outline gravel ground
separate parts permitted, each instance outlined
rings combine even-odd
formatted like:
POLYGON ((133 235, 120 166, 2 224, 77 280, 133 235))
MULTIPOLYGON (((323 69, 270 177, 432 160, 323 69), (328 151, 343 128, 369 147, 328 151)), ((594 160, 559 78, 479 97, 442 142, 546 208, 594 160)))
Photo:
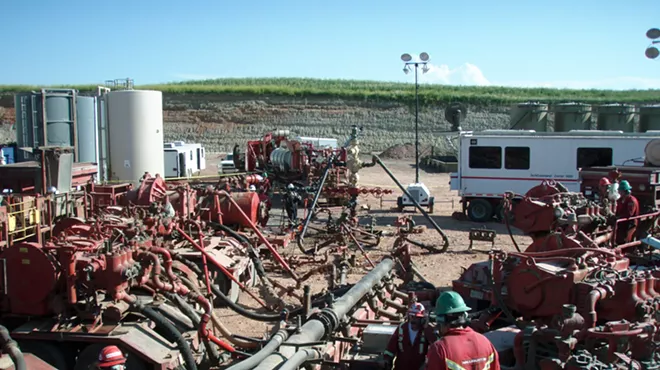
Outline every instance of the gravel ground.
MULTIPOLYGON (((451 287, 451 281, 460 276, 462 270, 474 263, 487 259, 487 252, 491 249, 490 243, 476 242, 472 252, 467 251, 469 243, 468 231, 472 228, 484 226, 497 231, 496 247, 508 250, 514 250, 513 244, 508 236, 505 226, 497 223, 477 224, 467 221, 458 221, 450 217, 452 212, 460 210, 459 198, 449 190, 449 174, 428 173, 421 171, 420 180, 426 184, 435 197, 436 203, 433 219, 447 234, 450 240, 449 252, 442 254, 423 254, 421 249, 414 248, 415 255, 412 259, 428 280, 439 287, 451 287)), ((377 186, 394 190, 393 194, 385 196, 382 209, 379 200, 371 196, 360 198, 360 205, 370 205, 372 211, 361 211, 365 215, 369 214, 378 218, 379 225, 386 229, 396 230, 391 226, 399 213, 390 208, 395 206, 396 197, 401 193, 380 167, 364 168, 360 173, 360 184, 366 187, 377 186)), ((246 336, 261 336, 269 330, 268 325, 246 319, 227 309, 218 309, 218 313, 224 323, 232 332, 246 336)), ((405 212, 413 215, 417 225, 427 225, 429 229, 424 232, 411 238, 424 243, 441 245, 441 238, 419 212, 410 207, 405 212)), ((414 181, 415 170, 410 161, 383 161, 403 185, 414 181)), ((368 255, 376 262, 389 251, 393 242, 393 238, 384 238, 378 247, 368 251, 368 255)), ((319 292, 327 286, 322 274, 308 280, 313 292, 319 292)), ((366 273, 367 269, 357 268, 349 273, 349 282, 356 282, 366 273)), ((242 305, 257 308, 256 302, 245 293, 239 298, 242 305)), ((528 245, 529 239, 514 230, 514 235, 519 245, 528 245)), ((292 243, 282 254, 300 253, 292 243)), ((272 219, 280 217, 282 209, 272 209, 272 219)), ((291 284, 293 280, 280 278, 280 281, 291 284)), ((302 289, 298 289, 297 293, 302 294, 302 289)), ((351 251, 359 255, 359 250, 351 251)), ((361 256, 358 260, 364 262, 361 256)))

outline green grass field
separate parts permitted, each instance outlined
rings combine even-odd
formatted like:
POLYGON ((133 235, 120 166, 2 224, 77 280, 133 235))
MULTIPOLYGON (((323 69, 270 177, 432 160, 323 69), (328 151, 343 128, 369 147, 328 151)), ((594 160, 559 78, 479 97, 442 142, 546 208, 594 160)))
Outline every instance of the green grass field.
MULTIPOLYGON (((139 89, 154 89, 169 94, 213 94, 274 95, 294 97, 326 97, 330 98, 401 102, 408 103, 414 100, 414 84, 350 80, 331 80, 296 78, 237 78, 163 83, 165 84, 135 86, 139 89)), ((660 90, 632 90, 622 91, 600 90, 581 90, 538 88, 484 87, 468 87, 424 84, 420 86, 420 98, 422 104, 444 103, 452 101, 457 101, 481 105, 497 105, 528 101, 537 101, 548 103, 575 101, 590 103, 653 103, 660 102, 660 90)), ((0 94, 23 92, 41 89, 41 86, 14 85, 0 85, 0 94)), ((47 88, 74 88, 84 92, 96 90, 96 85, 83 85, 81 86, 51 86, 47 88)))

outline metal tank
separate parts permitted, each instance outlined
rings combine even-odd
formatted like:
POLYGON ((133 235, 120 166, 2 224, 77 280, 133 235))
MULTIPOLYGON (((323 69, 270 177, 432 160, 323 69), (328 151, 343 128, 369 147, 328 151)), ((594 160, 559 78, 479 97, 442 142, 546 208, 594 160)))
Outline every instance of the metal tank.
POLYGON ((597 106, 597 130, 611 130, 627 132, 634 132, 634 122, 635 108, 633 105, 623 104, 606 104, 597 106))
POLYGON ((510 115, 510 129, 525 130, 534 130, 538 132, 543 132, 548 131, 548 105, 536 102, 528 102, 515 105, 511 108, 510 115))
POLYGON ((561 103, 553 106, 553 111, 555 115, 554 120, 554 132, 566 132, 572 130, 589 130, 591 126, 592 107, 590 105, 582 103, 561 103))
MULTIPOLYGON (((72 89, 43 89, 39 91, 15 95, 17 147, 22 148, 35 148, 44 146, 65 147, 74 147, 74 160, 78 162, 78 155, 76 143, 77 139, 76 116, 76 101, 77 91, 72 89)), ((18 150, 17 161, 23 161, 35 159, 32 154, 23 150, 18 150)))
POLYGON ((78 157, 78 162, 92 162, 96 163, 98 158, 97 147, 98 134, 97 119, 97 101, 96 97, 91 96, 76 96, 76 106, 78 157))
POLYGON ((642 132, 657 130, 660 130, 660 103, 655 105, 645 105, 640 107, 639 112, 639 131, 642 132))
POLYGON ((270 155, 270 161, 272 165, 278 168, 282 171, 289 171, 293 166, 293 157, 291 152, 288 148, 284 147, 280 147, 273 150, 270 155))
POLYGON ((230 194, 231 197, 243 212, 249 218, 249 222, 243 218, 241 214, 226 196, 220 198, 220 207, 223 223, 230 225, 239 225, 243 227, 249 227, 253 224, 257 223, 259 206, 260 202, 258 194, 255 192, 238 192, 230 194))
POLYGON ((107 92, 107 115, 110 179, 130 182, 136 184, 146 171, 153 176, 157 174, 164 175, 163 135, 163 101, 162 92, 146 90, 123 90, 107 92))

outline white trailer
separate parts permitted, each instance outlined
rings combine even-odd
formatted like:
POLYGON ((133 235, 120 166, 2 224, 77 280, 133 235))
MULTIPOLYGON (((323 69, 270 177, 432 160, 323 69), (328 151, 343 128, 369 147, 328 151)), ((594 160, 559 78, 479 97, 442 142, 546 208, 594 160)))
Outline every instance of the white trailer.
POLYGON ((301 143, 305 143, 312 144, 316 148, 325 148, 329 147, 333 149, 338 149, 338 140, 333 138, 327 138, 305 137, 299 137, 295 138, 301 143))
POLYGON ((205 151, 201 144, 187 144, 182 141, 177 141, 164 144, 165 178, 174 178, 191 177, 206 168, 205 151))
POLYGON ((648 131, 644 133, 625 133, 618 131, 574 130, 567 132, 536 132, 532 130, 487 130, 479 132, 460 132, 458 143, 458 172, 450 174, 450 189, 458 192, 462 202, 463 210, 472 221, 483 222, 490 220, 494 216, 502 218, 501 198, 507 192, 523 195, 534 186, 541 184, 544 180, 561 182, 569 191, 580 192, 579 169, 583 167, 620 165, 643 166, 644 148, 649 141, 660 138, 660 131, 648 131))

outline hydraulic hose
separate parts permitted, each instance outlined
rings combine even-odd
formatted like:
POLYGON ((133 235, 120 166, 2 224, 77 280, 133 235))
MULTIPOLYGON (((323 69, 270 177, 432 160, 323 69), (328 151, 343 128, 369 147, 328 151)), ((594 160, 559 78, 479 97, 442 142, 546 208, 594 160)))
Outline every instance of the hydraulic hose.
POLYGON ((186 370, 197 370, 197 365, 190 346, 188 342, 183 337, 173 325, 157 312, 151 308, 136 300, 137 301, 130 302, 133 308, 137 310, 164 330, 164 334, 168 340, 175 342, 183 358, 185 364, 186 370))
POLYGON ((245 236, 240 234, 234 230, 222 224, 214 222, 209 222, 206 224, 215 229, 219 229, 225 232, 241 242, 241 243, 246 244, 251 247, 251 244, 249 240, 245 236))
MULTIPOLYGON (((234 302, 222 292, 220 290, 215 284, 211 284, 211 289, 212 293, 222 300, 232 310, 245 317, 256 321, 269 322, 273 322, 280 321, 282 315, 278 314, 260 314, 244 308, 234 302)), ((195 263, 177 255, 175 258, 183 263, 197 274, 201 276, 203 274, 200 268, 195 263)))
POLYGON ((250 370, 258 365, 266 358, 279 348, 279 347, 284 341, 288 339, 289 333, 285 330, 280 330, 274 334, 266 345, 259 351, 250 357, 226 369, 227 370, 250 370))
POLYGON ((0 325, 0 346, 3 352, 8 354, 12 360, 14 364, 15 370, 27 370, 27 366, 25 361, 24 356, 19 347, 16 341, 11 338, 9 331, 6 327, 0 325))
POLYGON ((252 261, 256 272, 264 286, 268 295, 269 295, 274 299, 280 300, 272 286, 266 275, 266 273, 261 260, 259 257, 258 253, 247 238, 227 226, 213 222, 209 222, 210 226, 216 229, 222 230, 239 241, 248 249, 250 253, 248 253, 249 257, 252 261))
MULTIPOLYGON (((184 315, 190 318, 193 323, 195 327, 199 327, 201 320, 200 316, 194 311, 193 307, 186 302, 179 296, 173 293, 169 292, 163 292, 162 294, 171 301, 177 305, 184 315)), ((219 353, 216 347, 211 344, 209 340, 202 340, 209 354, 210 361, 217 363, 220 357, 219 353)))
POLYGON ((321 354, 319 350, 312 348, 299 349, 288 361, 286 361, 278 370, 296 370, 307 361, 313 360, 321 358, 321 354))

